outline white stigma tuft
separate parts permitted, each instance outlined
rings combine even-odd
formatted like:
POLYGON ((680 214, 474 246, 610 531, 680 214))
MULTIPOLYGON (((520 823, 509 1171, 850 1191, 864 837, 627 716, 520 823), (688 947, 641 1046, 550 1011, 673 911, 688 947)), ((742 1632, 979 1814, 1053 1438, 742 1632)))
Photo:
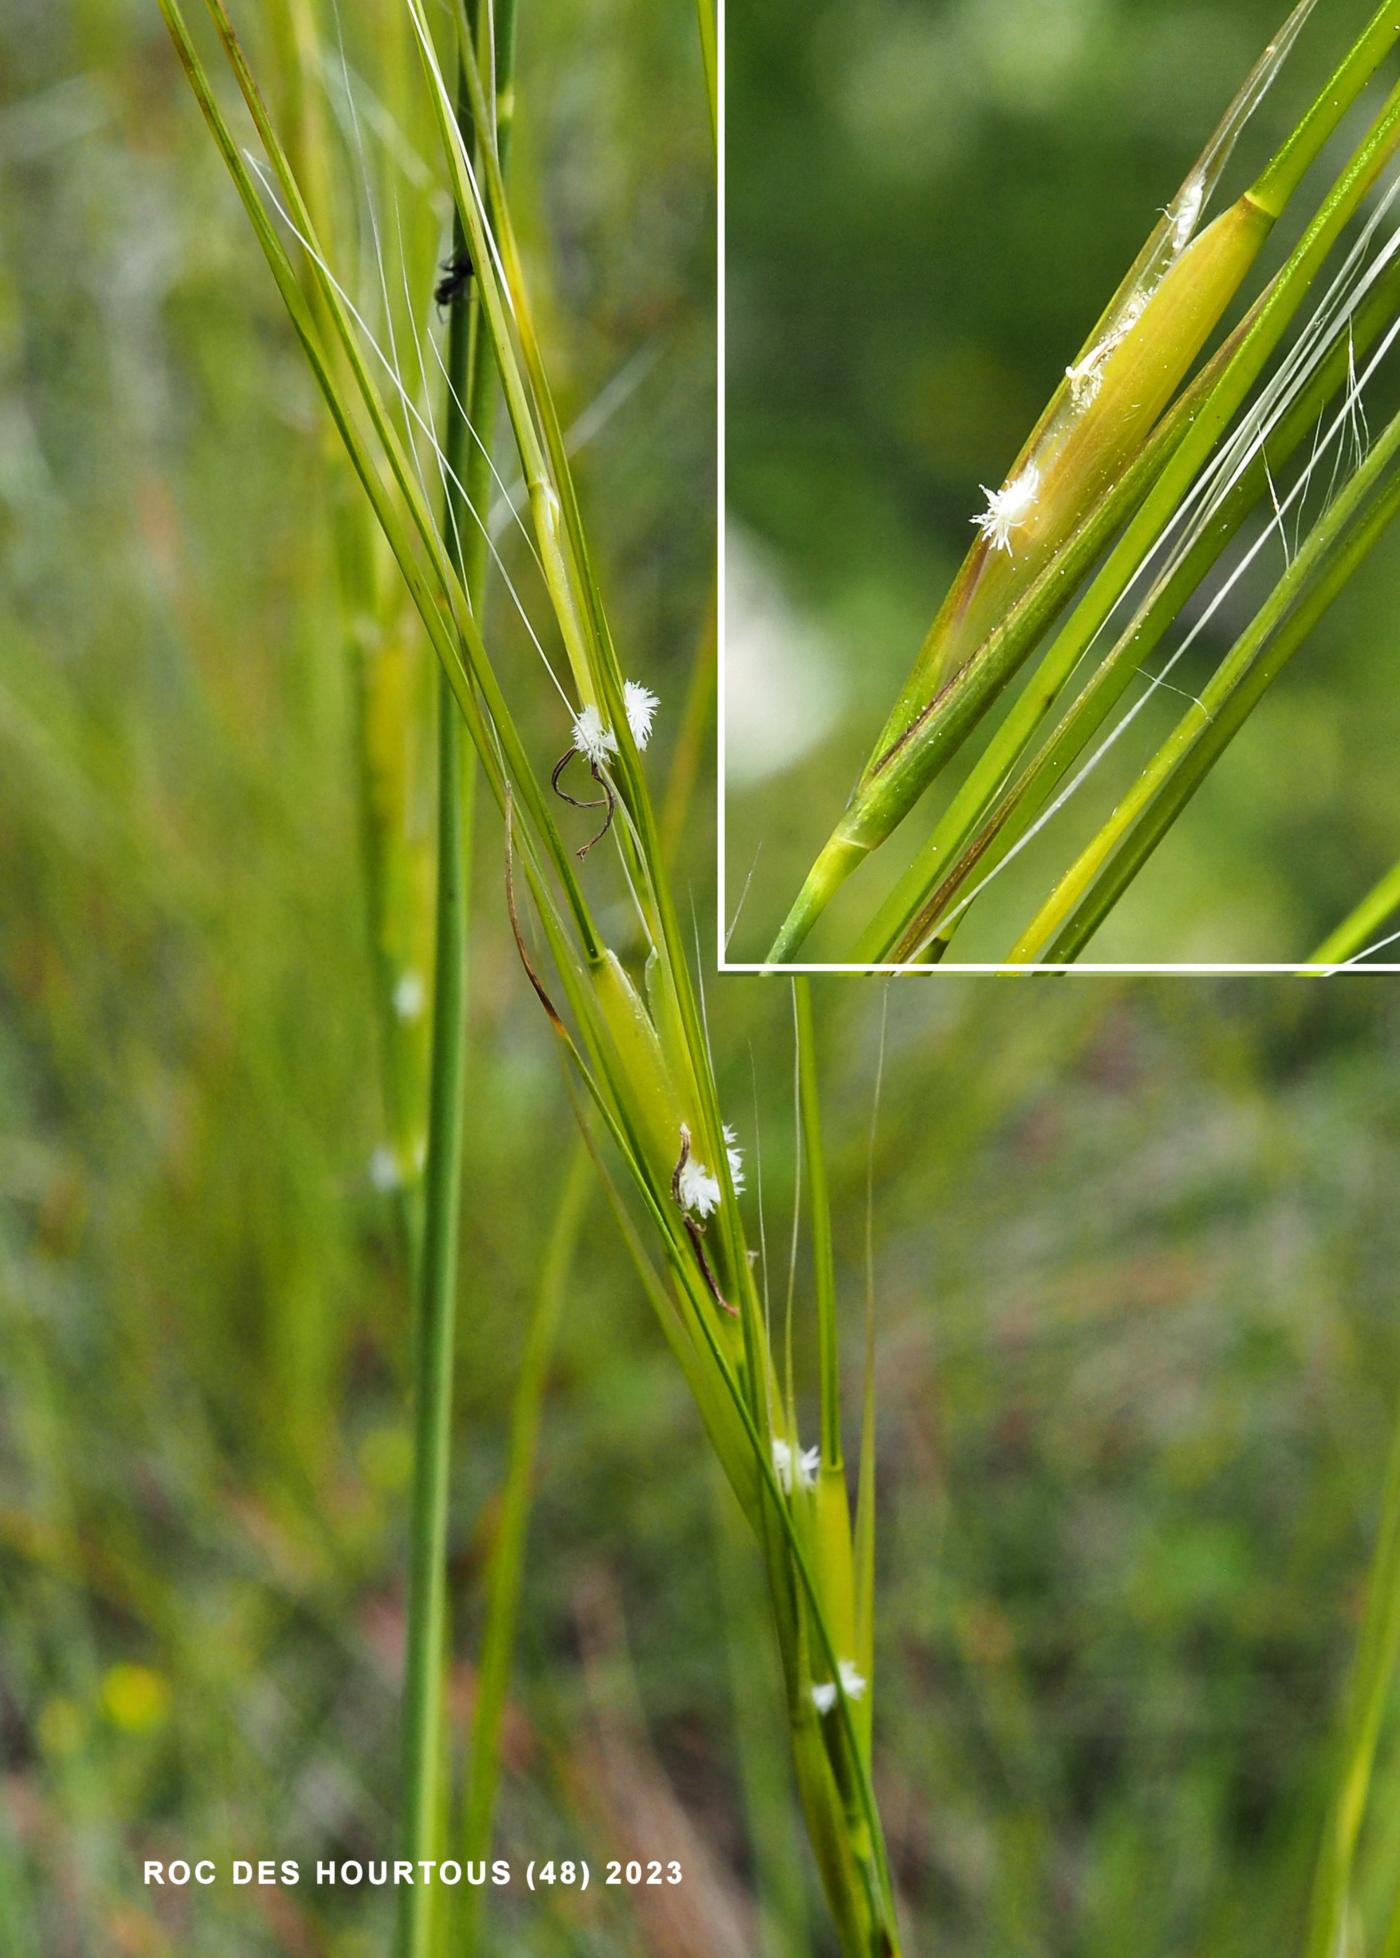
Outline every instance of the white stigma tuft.
POLYGON ((406 970, 400 974, 394 989, 393 1004, 395 1014, 401 1021, 414 1022, 422 1015, 426 999, 425 987, 421 975, 414 970, 406 970))
MULTIPOLYGON (((851 1661, 843 1659, 839 1664, 841 1685, 848 1699, 858 1699, 865 1693, 866 1681, 851 1661)), ((813 1685, 811 1690, 813 1701, 819 1713, 826 1714, 835 1707, 838 1695, 835 1682, 821 1682, 813 1685)))
POLYGON ((703 1218, 712 1213, 721 1201, 721 1191, 718 1179, 711 1174, 703 1163, 698 1162, 693 1156, 688 1156, 678 1173, 677 1190, 682 1209, 694 1212, 703 1218))
POLYGON ((815 1487, 820 1464, 820 1451, 816 1447, 795 1451, 785 1439, 774 1438, 772 1442, 772 1455, 775 1474, 784 1493, 792 1494, 795 1463, 797 1486, 805 1491, 815 1487))
POLYGON ((617 739, 612 729, 604 725, 597 706, 587 704, 573 722, 572 736, 574 749, 596 767, 604 766, 609 756, 617 752, 617 739))
POLYGON ((981 484, 988 508, 971 520, 994 550, 1004 550, 1012 556, 1012 533, 1024 524, 1034 506, 1040 484, 1040 474, 1033 463, 999 490, 994 491, 981 484))
POLYGON ((651 735, 653 719, 659 704, 659 696, 641 684, 629 680, 624 683, 623 696, 627 721, 637 748, 643 751, 647 746, 651 735))
POLYGON ((745 1188, 745 1175, 743 1165, 743 1150, 737 1139, 737 1133, 730 1124, 723 1124, 723 1135, 733 1189, 736 1195, 742 1194, 745 1188))

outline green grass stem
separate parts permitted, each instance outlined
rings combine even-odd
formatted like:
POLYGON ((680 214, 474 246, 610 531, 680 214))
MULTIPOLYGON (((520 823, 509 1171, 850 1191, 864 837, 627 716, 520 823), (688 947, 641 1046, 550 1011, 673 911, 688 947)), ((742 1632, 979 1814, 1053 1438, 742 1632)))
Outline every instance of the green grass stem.
POLYGON ((1400 449, 1400 418, 1393 419, 1331 507, 1319 519, 1305 543, 1248 628, 1110 817, 1076 860, 1013 948, 1009 963, 1030 963, 1046 954, 1053 963, 1075 959, 1144 864, 1267 689, 1356 571, 1400 508, 1400 471, 1385 473, 1400 449))
MULTIPOLYGON (((437 1858, 443 1834, 445 1733, 444 1693, 448 1622, 446 1570, 466 1055, 467 839, 474 773, 464 769, 463 729, 446 673, 439 674, 437 713, 438 770, 435 953, 429 1119, 418 1308, 415 1329, 414 1462, 404 1684, 402 1854, 412 1862, 437 1858)), ((476 389, 489 393, 491 369, 473 360, 476 309, 458 301, 450 321, 443 426, 448 477, 444 495, 443 533, 474 610, 480 613, 485 564, 484 540, 476 528, 472 558, 466 556, 466 534, 472 527, 461 487, 473 448, 469 429, 482 411, 476 389)), ((437 1890, 414 1883, 399 1891, 399 1958, 427 1958, 433 1944, 437 1890)), ((470 109, 461 99, 464 141, 473 141, 470 109)), ((463 247, 460 225, 454 235, 454 250, 463 247)))
POLYGON ((811 1935, 786 1753, 767 1714, 782 1684, 771 1656, 771 1632, 761 1574, 752 1555, 752 1539, 719 1472, 712 1474, 716 1566, 720 1591, 739 1776, 749 1843, 755 1869, 762 1958, 809 1958, 811 1935))
MULTIPOLYGON (((511 1409, 507 1463, 494 1539, 485 1578, 485 1610, 464 1802, 461 1851, 465 1863, 490 1859, 500 1775, 500 1741, 513 1664, 527 1538, 544 1398, 561 1316, 594 1175, 587 1151, 579 1142, 570 1158, 550 1230, 511 1409)), ((486 1889, 466 1884, 461 1894, 460 1949, 469 1954, 490 1949, 483 1926, 486 1889)))
MULTIPOLYGON (((1394 1697, 1400 1649, 1400 1429, 1396 1428, 1385 1482, 1376 1547, 1367 1584, 1366 1603, 1348 1691, 1343 1734, 1331 1808, 1316 1871, 1304 1958, 1333 1958, 1348 1948, 1348 1909, 1358 1840, 1365 1817, 1382 1727, 1394 1697)), ((1396 1948, 1396 1927, 1392 1925, 1385 1949, 1388 1954, 1396 1948)))
POLYGON ((799 976, 793 982, 803 1160, 808 1188, 814 1267, 814 1300, 818 1326, 821 1394, 821 1444, 823 1465, 838 1470, 842 1463, 839 1351, 836 1324, 835 1271, 829 1188, 817 1074, 816 1036, 810 980, 799 976))
POLYGON ((1400 862, 1390 869, 1316 949, 1307 963, 1311 965, 1329 967, 1344 963, 1366 948, 1400 907, 1400 862))

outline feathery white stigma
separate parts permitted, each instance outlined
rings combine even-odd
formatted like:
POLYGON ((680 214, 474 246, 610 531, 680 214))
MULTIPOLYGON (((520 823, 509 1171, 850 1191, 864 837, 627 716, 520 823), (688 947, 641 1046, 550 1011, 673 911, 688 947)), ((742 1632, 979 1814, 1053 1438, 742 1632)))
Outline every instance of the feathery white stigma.
POLYGON ((774 1471, 780 1486, 786 1494, 792 1494, 795 1462, 798 1487, 805 1490, 815 1487, 820 1461, 820 1450, 815 1447, 797 1451, 795 1457, 793 1448, 786 1440, 775 1437, 771 1443, 774 1471))
MULTIPOLYGON (((867 1683, 851 1661, 843 1659, 839 1663, 839 1669, 841 1684, 848 1699, 858 1699, 863 1695, 867 1683)), ((820 1682, 811 1688, 813 1701, 819 1713, 826 1714, 835 1707, 838 1695, 835 1682, 820 1682)))
POLYGON ((706 1166, 689 1155, 678 1172, 677 1189, 682 1209, 706 1217, 717 1208, 721 1200, 721 1191, 718 1179, 711 1174, 706 1166))
POLYGON ((640 751, 647 747, 651 735, 653 718, 659 704, 659 697, 646 687, 629 679, 624 683, 623 694, 626 716, 635 744, 640 751))
POLYGON ((378 1191, 387 1192, 398 1188, 402 1182, 397 1157, 387 1145, 381 1145, 374 1150, 370 1159, 368 1172, 372 1186, 378 1191))
POLYGON ((980 485, 987 500, 987 508, 971 520, 992 547, 1014 555, 1011 540, 1012 532, 1024 524, 1033 507, 1039 490, 1040 476, 1035 464, 1028 464, 1024 470, 999 490, 994 491, 980 485))
POLYGON ((394 989, 393 1000, 394 1012, 398 1019, 407 1022, 416 1021, 422 1013, 425 1003, 425 989, 421 975, 414 970, 405 970, 399 977, 394 989))
POLYGON ((745 1175, 743 1167, 743 1150, 737 1139, 737 1133, 731 1125, 724 1123, 722 1132, 725 1144, 732 1185, 736 1195, 742 1194, 745 1188, 745 1175))
POLYGON ((573 722, 572 736, 574 749, 593 764, 600 767, 606 764, 608 756, 617 752, 616 736, 610 727, 606 727, 596 706, 587 704, 573 722))

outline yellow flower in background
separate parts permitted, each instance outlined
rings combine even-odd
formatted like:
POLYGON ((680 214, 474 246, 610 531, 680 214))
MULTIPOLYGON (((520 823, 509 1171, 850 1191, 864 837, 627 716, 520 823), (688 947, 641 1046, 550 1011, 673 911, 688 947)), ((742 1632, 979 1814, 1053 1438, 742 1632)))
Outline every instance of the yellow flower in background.
POLYGON ((145 1733, 160 1727, 168 1717, 171 1690, 164 1676, 148 1667, 135 1663, 121 1663, 110 1668, 103 1677, 100 1696, 103 1711, 112 1724, 129 1733, 145 1733))

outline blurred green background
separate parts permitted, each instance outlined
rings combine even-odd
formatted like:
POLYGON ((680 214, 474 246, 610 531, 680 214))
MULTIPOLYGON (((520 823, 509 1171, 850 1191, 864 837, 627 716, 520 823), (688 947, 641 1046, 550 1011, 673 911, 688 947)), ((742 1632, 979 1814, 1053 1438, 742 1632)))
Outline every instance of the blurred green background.
MULTIPOLYGON (((105 4, 0 16, 0 543, 0 1353, 0 1949, 16 1958, 368 1958, 387 1949, 392 1903, 383 1890, 143 1890, 145 1857, 382 1857, 393 1842, 408 1476, 408 1301, 389 1201, 369 1175, 383 1133, 355 830, 349 682, 336 626, 316 409, 245 227, 148 8, 105 4)), ((859 1363, 866 1178, 875 1183, 882 1524, 877 1770, 913 1952, 1248 1957, 1296 1946, 1400 1376, 1394 1305, 1400 1006, 1381 988, 1048 988, 1034 994, 957 982, 890 994, 886 1086, 872 1160, 867 1139, 885 999, 874 985, 825 986, 818 1000, 851 1377, 859 1363)), ((490 1949, 529 1955, 829 1952, 788 1792, 785 1731, 752 1558, 715 1486, 699 1424, 599 1200, 592 1199, 550 1379, 516 1688, 505 1730, 501 1855, 679 1855, 680 1891, 493 1896, 490 1949)), ((523 13, 519 157, 531 255, 571 416, 641 357, 641 376, 579 463, 626 663, 677 701, 708 600, 711 491, 708 139, 689 10, 579 0, 523 13)), ((553 1049, 504 929, 498 835, 478 837, 456 1489, 452 1511, 453 1712, 467 1730, 512 1390, 544 1239, 573 1142, 553 1049)), ((789 1005, 781 988, 722 978, 709 986, 709 1020, 780 1290, 792 1186, 789 1005)), ((699 915, 709 916, 712 842, 703 794, 685 845, 699 915)), ((1387 1738, 1381 1800, 1400 1794, 1400 1762, 1387 1738)), ((545 712, 532 732, 547 768, 559 730, 545 712)))
MULTIPOLYGON (((1285 11, 1282 0, 1055 0, 817 0, 801 10, 734 8, 727 27, 726 379, 728 530, 727 902, 731 919, 752 875, 731 955, 760 958, 861 767, 970 537, 983 485, 999 485, 1047 398, 1285 11)), ((1391 538, 1293 663, 1088 952, 1101 960, 1301 960, 1396 858, 1400 819, 1392 595, 1400 548, 1391 538)), ((1182 697, 1160 690, 1100 777, 984 898, 957 941, 964 959, 998 959, 1145 756, 1182 714, 1182 697)), ((1371 10, 1362 0, 1319 9, 1247 133, 1226 183, 1242 187, 1289 128, 1371 10)), ((838 900, 811 956, 836 957, 931 825, 928 801, 838 900)), ((1172 675, 1193 694, 1249 616, 1244 585, 1172 675)), ((1299 227, 1286 222, 1265 259, 1270 268, 1299 227)), ((1313 183, 1340 165, 1344 146, 1330 153, 1313 183)))

